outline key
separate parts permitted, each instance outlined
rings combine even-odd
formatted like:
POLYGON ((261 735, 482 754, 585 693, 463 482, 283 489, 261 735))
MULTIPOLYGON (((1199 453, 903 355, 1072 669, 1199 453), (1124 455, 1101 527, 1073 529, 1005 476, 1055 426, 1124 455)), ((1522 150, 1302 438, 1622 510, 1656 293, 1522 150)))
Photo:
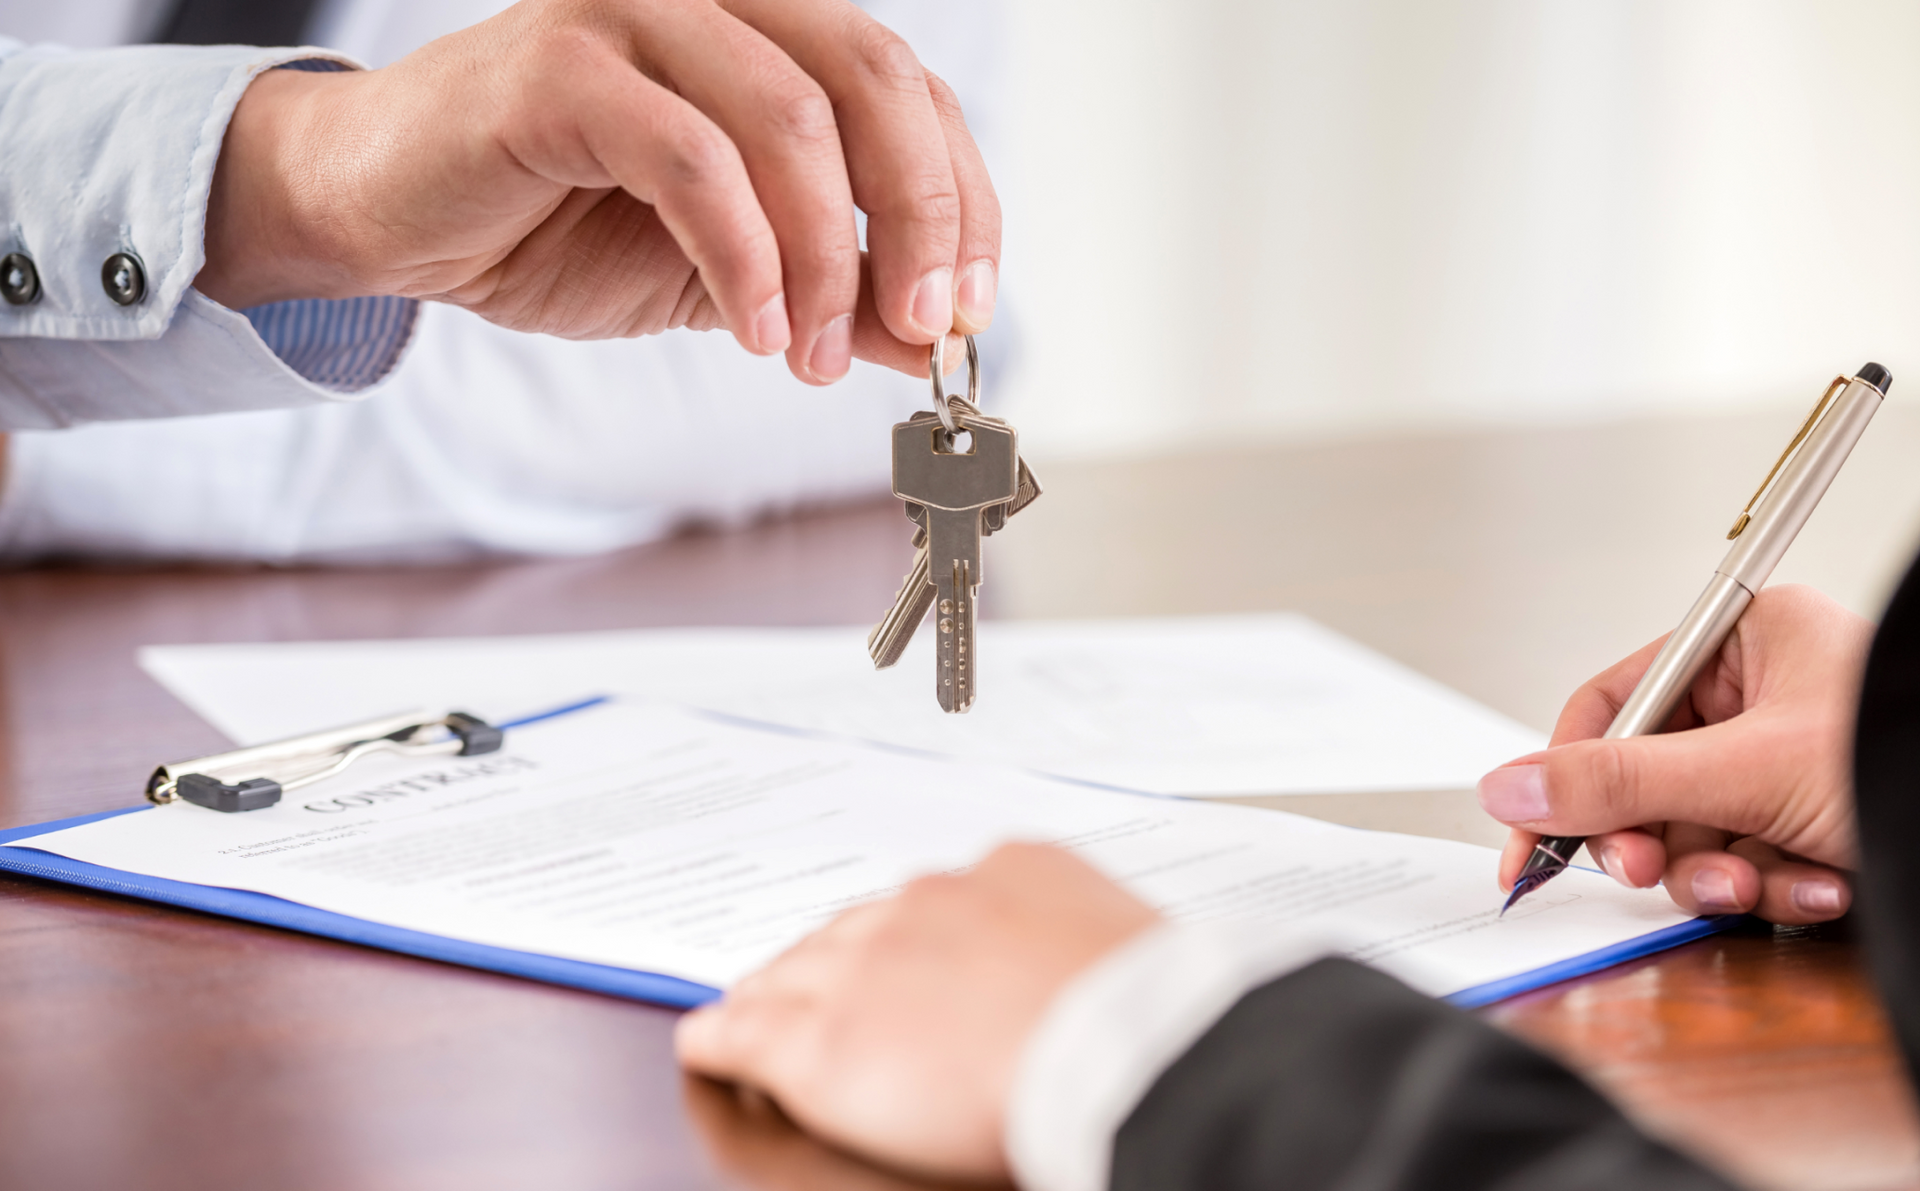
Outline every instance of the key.
POLYGON ((1032 503, 1044 491, 1022 457, 1018 462, 1018 487, 1015 499, 1002 506, 995 506, 983 511, 983 534, 988 536, 1004 527, 1006 521, 1032 503))
POLYGON ((894 495, 923 507, 928 579, 933 590, 936 625, 936 693, 942 709, 951 713, 967 711, 977 691, 977 657, 974 645, 975 597, 982 578, 980 544, 985 534, 986 510, 996 505, 1010 505, 1021 496, 1016 432, 1009 425, 983 417, 964 417, 960 424, 969 441, 961 451, 940 426, 917 418, 895 426, 893 436, 894 495))
MULTIPOLYGON (((915 559, 889 611, 868 637, 869 650, 876 669, 886 669, 897 662, 933 604, 935 591, 929 576, 926 528, 922 523, 914 535, 915 559)), ((924 521, 924 508, 910 505, 910 510, 919 509, 918 521, 924 521)))
MULTIPOLYGON (((906 501, 906 514, 917 526, 912 542, 915 552, 914 561, 888 612, 869 634, 868 643, 870 655, 877 670, 888 668, 897 662, 933 603, 934 592, 928 575, 926 553, 927 534, 923 507, 906 501)), ((927 410, 912 416, 907 424, 937 425, 937 415, 927 410)))
MULTIPOLYGON (((907 514, 918 526, 912 542, 916 552, 911 569, 896 594, 893 606, 870 633, 868 640, 870 654, 876 669, 884 669, 896 664, 932 606, 935 594, 928 572, 924 507, 907 501, 907 514)), ((1032 503, 1043 491, 1024 460, 1019 459, 1019 491, 1013 501, 982 510, 983 536, 988 536, 1004 527, 1005 520, 1032 503)), ((925 413, 914 416, 916 421, 936 421, 935 414, 925 413)))
MULTIPOLYGON (((991 506, 983 512, 983 535, 988 536, 1004 527, 1006 519, 1019 512, 1044 492, 1023 459, 1016 454, 1018 469, 1018 489, 1014 499, 1003 505, 991 506)), ((971 421, 984 421, 1005 429, 1012 429, 1005 420, 986 415, 970 401, 954 396, 948 398, 952 412, 971 421)), ((912 420, 936 420, 937 414, 923 412, 915 415, 912 420)), ((908 501, 908 516, 918 521, 918 516, 912 503, 908 501)), ((916 536, 915 545, 921 544, 916 536)))

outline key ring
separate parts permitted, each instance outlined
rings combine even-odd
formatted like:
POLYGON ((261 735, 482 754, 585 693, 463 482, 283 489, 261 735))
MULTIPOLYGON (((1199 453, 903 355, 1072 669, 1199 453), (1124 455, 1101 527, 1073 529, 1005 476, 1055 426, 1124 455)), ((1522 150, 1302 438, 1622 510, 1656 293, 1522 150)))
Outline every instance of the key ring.
MULTIPOLYGON (((958 433, 960 428, 953 415, 943 381, 945 336, 940 336, 931 347, 930 371, 934 410, 946 432, 950 435, 958 433)), ((977 409, 980 403, 980 368, 978 351, 973 334, 965 337, 968 372, 968 385, 967 402, 977 409)))

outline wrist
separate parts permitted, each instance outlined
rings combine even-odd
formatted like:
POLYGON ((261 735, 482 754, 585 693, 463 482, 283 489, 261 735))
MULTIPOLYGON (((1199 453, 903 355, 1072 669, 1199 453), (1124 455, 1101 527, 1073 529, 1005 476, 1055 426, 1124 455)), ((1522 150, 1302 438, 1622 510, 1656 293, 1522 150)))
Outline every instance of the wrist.
POLYGON ((353 84, 359 74, 280 70, 263 71, 246 90, 230 121, 210 189, 205 228, 205 261, 193 284, 203 295, 234 310, 302 298, 358 297, 373 292, 353 278, 343 263, 346 255, 328 247, 328 236, 341 222, 327 213, 338 197, 320 173, 319 132, 325 125, 325 109, 340 90, 353 84))
POLYGON ((1101 1191, 1109 1185, 1112 1142, 1123 1122, 1163 1072, 1251 989, 1337 952, 1337 939, 1331 935, 1276 936, 1268 929, 1237 923, 1186 924, 1163 922, 1132 937, 1078 975, 1056 995, 1022 1046, 1004 1116, 1003 1150, 1018 1184, 1034 1191, 1101 1191))

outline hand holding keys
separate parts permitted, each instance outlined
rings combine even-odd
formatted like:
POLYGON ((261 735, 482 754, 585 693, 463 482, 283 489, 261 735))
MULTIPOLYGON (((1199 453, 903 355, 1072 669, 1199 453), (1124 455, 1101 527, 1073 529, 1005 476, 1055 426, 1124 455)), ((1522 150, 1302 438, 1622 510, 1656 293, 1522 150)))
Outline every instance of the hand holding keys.
POLYGON ((877 669, 895 664, 930 607, 937 611, 936 692, 943 711, 958 713, 969 709, 977 689, 977 653, 974 642, 976 593, 982 577, 980 543, 1039 495, 1041 489, 1017 451, 1017 432, 1004 421, 984 415, 977 406, 980 381, 977 347, 968 335, 969 398, 949 397, 943 388, 943 342, 933 345, 931 367, 934 408, 893 427, 893 489, 916 524, 916 557, 890 611, 870 635, 868 645, 877 669))

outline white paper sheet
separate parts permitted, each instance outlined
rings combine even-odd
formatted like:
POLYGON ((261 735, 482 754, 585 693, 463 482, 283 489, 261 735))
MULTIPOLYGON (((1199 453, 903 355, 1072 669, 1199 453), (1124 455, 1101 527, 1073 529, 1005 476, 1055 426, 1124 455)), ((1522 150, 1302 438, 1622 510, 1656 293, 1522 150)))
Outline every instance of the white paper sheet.
POLYGON ((1470 788, 1486 770, 1545 745, 1545 737, 1302 617, 1268 615, 1067 622, 990 622, 980 625, 980 695, 970 714, 947 716, 934 703, 930 626, 895 668, 875 673, 864 649, 865 629, 684 629, 471 639, 149 647, 140 656, 149 673, 240 743, 257 743, 415 706, 456 707, 498 719, 604 692, 670 701, 750 719, 1161 794, 1203 796, 1470 788))
POLYGON ((1263 933, 1338 937, 1345 949, 1433 994, 1446 994, 1525 972, 1686 921, 1661 893, 1626 890, 1597 874, 1573 870, 1500 920, 1492 851, 1465 844, 1344 828, 1278 812, 1112 792, 969 763, 933 760, 822 739, 748 728, 665 706, 613 703, 514 730, 503 752, 486 757, 371 761, 263 811, 227 815, 180 803, 34 837, 20 845, 149 876, 251 890, 382 923, 493 945, 658 972, 724 988, 844 908, 887 893, 915 875, 970 865, 1001 840, 1062 841, 1171 916, 1246 921, 1263 933))

